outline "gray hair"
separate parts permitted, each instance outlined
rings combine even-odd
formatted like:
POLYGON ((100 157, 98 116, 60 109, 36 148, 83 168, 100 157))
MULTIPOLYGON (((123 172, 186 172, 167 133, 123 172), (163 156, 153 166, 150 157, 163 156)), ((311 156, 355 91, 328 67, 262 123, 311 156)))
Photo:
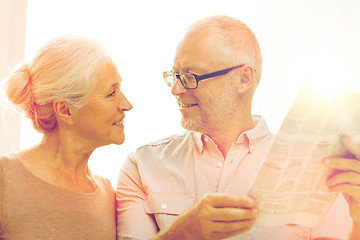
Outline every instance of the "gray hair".
POLYGON ((198 21, 191 25, 187 30, 187 35, 203 31, 208 31, 217 43, 220 51, 215 52, 216 60, 225 67, 229 67, 242 64, 251 64, 256 69, 255 78, 259 83, 262 70, 262 58, 259 44, 252 30, 245 24, 239 20, 226 16, 219 16, 214 16, 205 18, 198 21))
POLYGON ((24 64, 10 75, 6 83, 7 96, 11 102, 24 112, 26 116, 32 120, 35 129, 44 133, 53 129, 57 126, 56 118, 52 104, 56 98, 62 98, 76 108, 80 108, 86 103, 88 94, 90 93, 95 84, 92 76, 102 67, 108 62, 112 62, 110 58, 102 45, 96 41, 81 37, 66 35, 52 40, 44 45, 38 52, 33 60, 24 64))

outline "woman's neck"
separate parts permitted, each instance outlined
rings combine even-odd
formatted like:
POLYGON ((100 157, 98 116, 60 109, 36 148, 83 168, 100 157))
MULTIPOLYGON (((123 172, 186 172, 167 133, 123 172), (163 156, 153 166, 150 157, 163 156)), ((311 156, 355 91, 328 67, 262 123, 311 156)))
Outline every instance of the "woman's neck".
POLYGON ((19 153, 20 160, 26 168, 36 176, 45 181, 53 185, 73 191, 78 192, 92 192, 96 189, 96 185, 92 177, 92 175, 88 167, 88 160, 92 152, 88 150, 84 151, 81 147, 70 139, 64 138, 55 132, 44 135, 42 142, 32 148, 19 153))

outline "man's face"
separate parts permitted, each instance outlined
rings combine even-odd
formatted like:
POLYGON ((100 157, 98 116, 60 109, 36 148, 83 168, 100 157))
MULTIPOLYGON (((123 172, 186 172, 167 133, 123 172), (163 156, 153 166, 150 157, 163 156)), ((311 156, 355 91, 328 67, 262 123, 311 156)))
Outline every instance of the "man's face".
MULTIPOLYGON (((219 76, 200 81, 197 89, 185 89, 178 79, 172 89, 172 93, 177 99, 182 115, 182 125, 185 129, 209 133, 220 126, 225 124, 233 115, 236 105, 236 91, 232 86, 230 75, 219 76)), ((202 32, 195 34, 189 35, 179 44, 174 61, 173 71, 176 73, 191 73, 201 75, 232 66, 220 66, 216 61, 215 53, 219 52, 216 42, 212 40, 207 32, 202 32)))

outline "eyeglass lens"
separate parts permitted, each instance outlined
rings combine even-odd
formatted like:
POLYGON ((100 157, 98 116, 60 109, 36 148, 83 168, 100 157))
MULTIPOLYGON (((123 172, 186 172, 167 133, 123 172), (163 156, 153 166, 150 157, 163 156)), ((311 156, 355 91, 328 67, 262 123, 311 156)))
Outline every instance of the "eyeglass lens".
POLYGON ((180 74, 181 81, 184 87, 187 88, 195 88, 197 87, 197 83, 196 79, 194 75, 190 73, 182 73, 184 74, 180 74))

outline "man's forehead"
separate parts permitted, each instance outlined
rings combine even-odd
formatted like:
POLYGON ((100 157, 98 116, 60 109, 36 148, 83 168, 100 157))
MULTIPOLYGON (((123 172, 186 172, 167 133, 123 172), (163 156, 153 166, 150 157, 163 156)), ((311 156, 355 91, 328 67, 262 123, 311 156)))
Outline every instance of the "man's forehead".
POLYGON ((186 70, 191 70, 196 72, 200 72, 204 70, 208 69, 209 65, 207 62, 205 62, 198 58, 188 57, 190 56, 185 56, 181 57, 181 56, 174 61, 173 70, 180 71, 178 70, 188 71, 186 70))
POLYGON ((216 65, 216 49, 210 45, 205 43, 199 42, 191 44, 190 42, 183 44, 179 45, 174 60, 174 64, 173 68, 179 70, 179 69, 186 70, 206 70, 216 65))

